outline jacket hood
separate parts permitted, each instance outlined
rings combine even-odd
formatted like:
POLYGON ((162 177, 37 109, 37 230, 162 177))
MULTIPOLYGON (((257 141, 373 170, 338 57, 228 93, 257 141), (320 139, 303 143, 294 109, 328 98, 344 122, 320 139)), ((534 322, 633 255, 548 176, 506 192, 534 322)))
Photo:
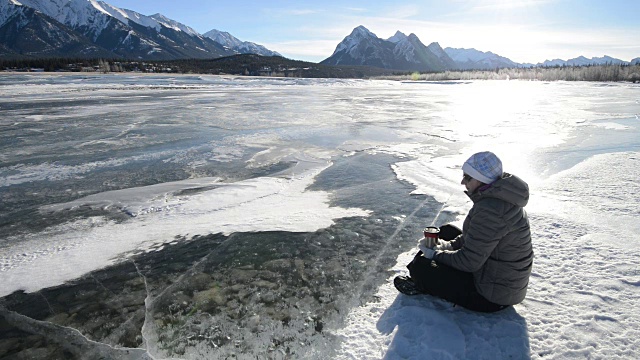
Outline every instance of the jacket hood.
POLYGON ((520 207, 524 207, 527 205, 529 198, 529 189, 528 184, 518 177, 508 173, 504 173, 502 177, 494 182, 487 189, 478 191, 472 194, 468 194, 471 199, 474 203, 484 198, 497 198, 520 207))

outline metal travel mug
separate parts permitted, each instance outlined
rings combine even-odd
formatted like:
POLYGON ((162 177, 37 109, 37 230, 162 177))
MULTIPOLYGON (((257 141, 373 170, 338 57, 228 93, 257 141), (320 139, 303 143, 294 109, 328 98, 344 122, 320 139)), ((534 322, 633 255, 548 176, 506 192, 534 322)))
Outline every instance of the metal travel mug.
POLYGON ((432 248, 436 245, 438 240, 438 236, 440 229, 437 227, 426 227, 424 230, 424 236, 426 240, 425 242, 426 242, 427 247, 432 248))

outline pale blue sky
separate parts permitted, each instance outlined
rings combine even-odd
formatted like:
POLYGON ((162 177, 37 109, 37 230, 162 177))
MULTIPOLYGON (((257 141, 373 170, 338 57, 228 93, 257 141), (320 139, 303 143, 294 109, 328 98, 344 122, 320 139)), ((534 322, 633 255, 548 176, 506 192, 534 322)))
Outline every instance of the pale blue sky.
POLYGON ((351 1, 318 0, 310 1, 257 0, 241 1, 154 0, 107 0, 111 5, 136 11, 145 15, 159 13, 189 26, 201 33, 214 29, 228 32, 241 40, 258 43, 289 58, 318 62, 330 56, 340 41, 359 25, 363 25, 379 37, 387 39, 399 30, 406 34, 415 33, 425 45, 437 41, 442 47, 473 48, 483 51, 490 51, 520 63, 536 63, 556 58, 567 59, 583 55, 589 58, 607 55, 627 61, 640 56, 640 0, 458 0, 384 1, 359 0, 351 1))

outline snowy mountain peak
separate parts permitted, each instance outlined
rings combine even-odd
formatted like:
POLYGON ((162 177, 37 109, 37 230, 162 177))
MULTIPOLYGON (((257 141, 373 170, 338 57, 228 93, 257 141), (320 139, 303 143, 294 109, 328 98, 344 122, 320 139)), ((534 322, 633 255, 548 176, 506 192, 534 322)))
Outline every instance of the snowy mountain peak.
POLYGON ((108 12, 95 0, 20 0, 21 4, 34 9, 72 28, 85 27, 90 30, 87 34, 94 42, 107 25, 111 18, 108 12))
POLYGON ((516 63, 507 58, 495 54, 491 52, 485 52, 474 49, 452 48, 447 47, 444 50, 450 58, 454 60, 462 69, 489 69, 513 67, 519 67, 516 63))
POLYGON ((321 64, 334 65, 365 65, 389 69, 419 71, 433 71, 456 68, 455 64, 437 44, 431 48, 424 45, 413 32, 408 36, 398 30, 393 36, 386 40, 377 37, 363 26, 358 26, 337 46, 332 56, 322 61, 321 64))
POLYGON ((98 1, 96 5, 100 7, 107 14, 115 18, 125 24, 129 24, 130 21, 143 26, 155 29, 157 31, 161 31, 163 26, 174 30, 183 32, 192 36, 200 37, 200 34, 188 26, 168 18, 161 14, 157 14, 149 16, 141 14, 135 11, 116 7, 103 1, 98 1))
POLYGON ((604 63, 621 64, 626 63, 622 60, 618 59, 605 55, 604 56, 600 58, 595 58, 597 57, 592 58, 593 61, 599 61, 600 63, 604 63))
POLYGON ((0 1, 0 26, 4 25, 8 20, 16 15, 21 10, 23 5, 14 0, 10 0, 8 1, 0 1))
POLYGON ((177 31, 181 31, 186 33, 190 35, 199 37, 200 35, 199 33, 190 27, 172 19, 168 18, 160 13, 157 13, 148 17, 155 20, 166 27, 171 28, 177 31))
POLYGON ((104 8, 100 5, 101 1, 99 2, 95 0, 89 0, 90 5, 95 9, 105 14, 108 14, 108 12, 106 12, 104 8))
MULTIPOLYGON (((142 15, 130 10, 122 9, 116 7, 105 2, 99 2, 103 10, 107 12, 111 16, 115 18, 126 25, 130 19, 138 24, 140 22, 133 20, 137 17, 144 17, 142 15)), ((149 26, 152 27, 154 26, 149 26)))
POLYGON ((432 42, 431 44, 427 46, 428 51, 429 50, 435 55, 439 58, 442 59, 452 60, 440 45, 438 42, 432 42))
POLYGON ((363 42, 370 41, 375 41, 379 40, 377 36, 371 32, 364 26, 361 25, 355 28, 354 28, 350 35, 344 38, 342 42, 336 47, 334 54, 338 53, 342 51, 349 51, 363 42))
POLYGON ((370 31, 365 27, 361 25, 354 29, 350 35, 351 36, 362 38, 377 38, 377 36, 370 31))
POLYGON ((227 32, 221 31, 213 29, 203 34, 206 37, 210 38, 215 41, 226 47, 231 49, 235 47, 241 46, 243 42, 238 39, 227 32))
POLYGON ((398 30, 393 36, 386 40, 394 43, 397 43, 407 38, 407 35, 399 31, 398 30))
POLYGON ((100 0, 0 0, 0 27, 11 22, 11 27, 3 28, 4 42, 10 46, 0 46, 0 55, 19 55, 27 51, 36 57, 55 56, 98 56, 149 59, 213 58, 233 55, 239 53, 250 53, 268 56, 281 55, 256 44, 239 41, 227 33, 227 37, 235 41, 238 46, 231 48, 203 36, 190 27, 158 13, 150 16, 126 9, 122 9, 100 0), (25 48, 24 43, 32 44, 25 48))
POLYGON ((542 63, 538 63, 537 65, 542 66, 547 66, 551 67, 556 66, 579 66, 594 65, 617 64, 617 65, 624 64, 628 64, 625 61, 605 55, 602 57, 594 57, 590 59, 585 57, 586 56, 581 56, 567 60, 557 59, 547 60, 542 63))
POLYGON ((212 29, 212 30, 202 35, 220 44, 226 48, 237 53, 244 54, 248 53, 252 54, 256 54, 264 56, 282 56, 278 52, 272 51, 261 45, 246 41, 242 41, 227 32, 212 29))

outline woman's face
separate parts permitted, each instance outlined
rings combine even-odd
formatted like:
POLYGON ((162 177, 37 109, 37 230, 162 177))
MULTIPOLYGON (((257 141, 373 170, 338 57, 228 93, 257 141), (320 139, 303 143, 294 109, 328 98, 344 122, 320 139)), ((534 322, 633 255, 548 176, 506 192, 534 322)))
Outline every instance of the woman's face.
POLYGON ((467 192, 470 194, 474 193, 476 189, 483 185, 483 183, 477 180, 466 174, 463 174, 463 177, 461 183, 463 185, 465 185, 467 192))

